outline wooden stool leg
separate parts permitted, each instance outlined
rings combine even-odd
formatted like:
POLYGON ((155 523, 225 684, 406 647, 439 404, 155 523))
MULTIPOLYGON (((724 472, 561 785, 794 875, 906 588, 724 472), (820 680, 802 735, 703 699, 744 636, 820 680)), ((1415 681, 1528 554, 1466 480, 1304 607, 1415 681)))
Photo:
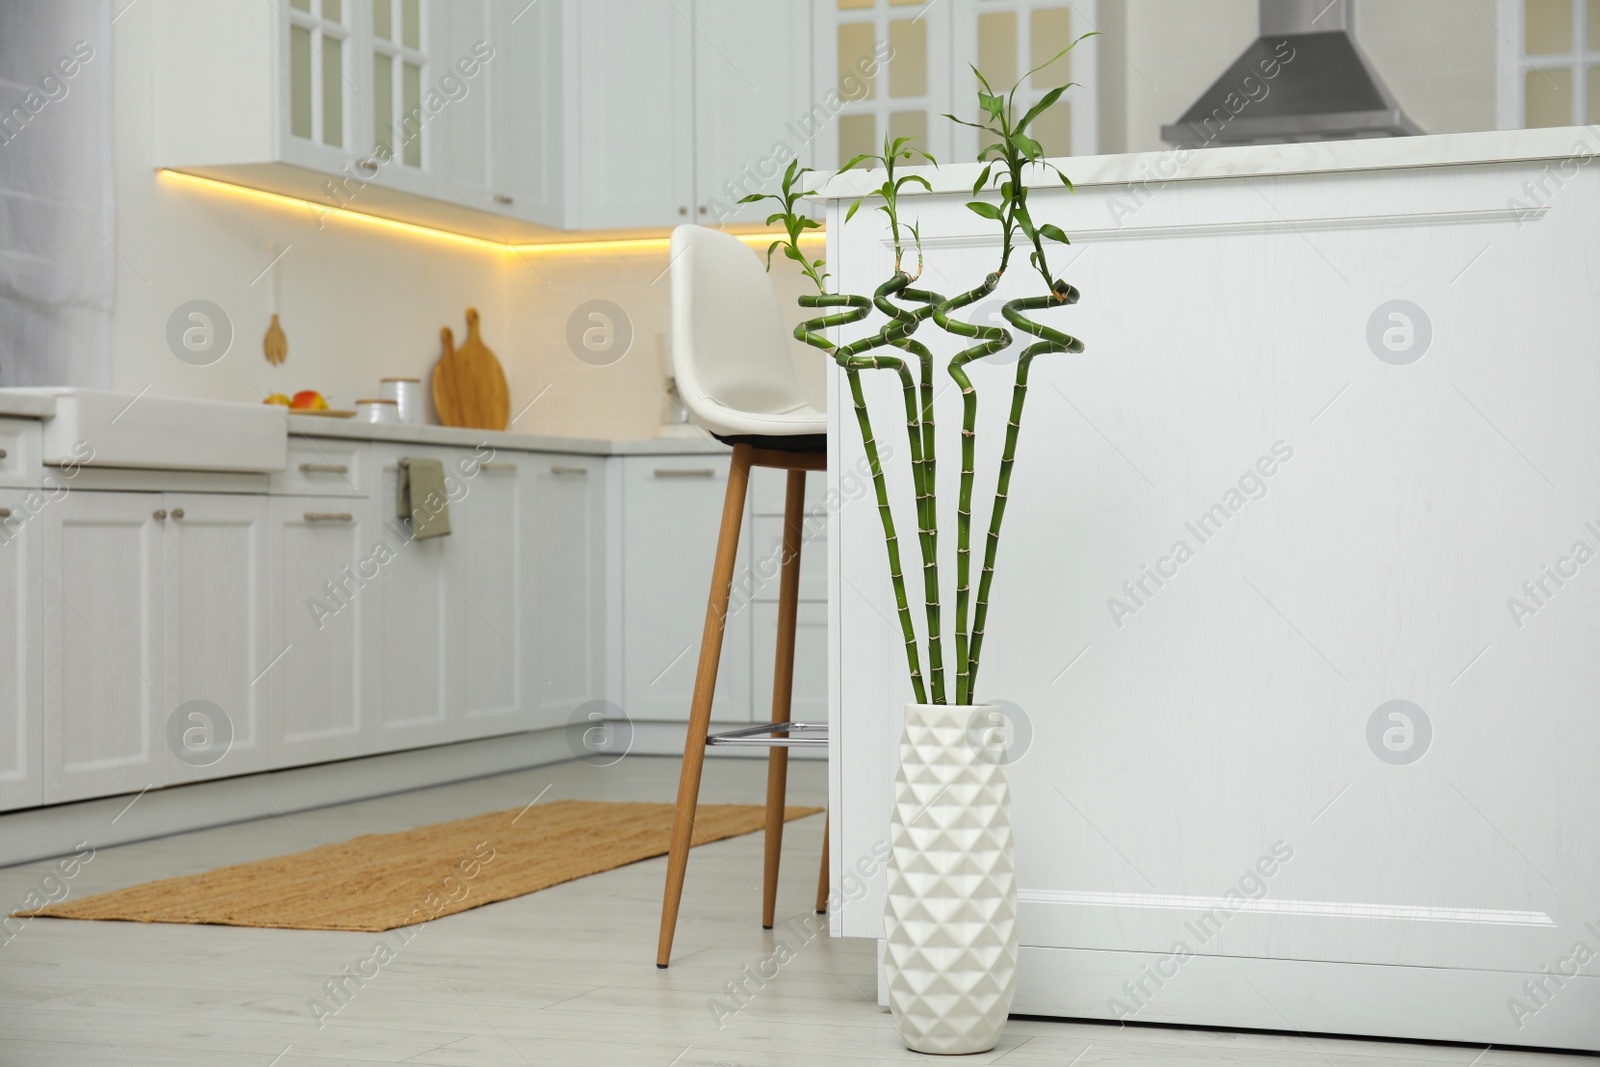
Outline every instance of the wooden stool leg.
POLYGON ((822 847, 822 855, 820 867, 815 910, 818 915, 827 915, 827 899, 829 888, 829 825, 831 818, 830 814, 825 813, 825 823, 822 847))
MULTIPOLYGON (((790 721, 791 710, 806 471, 790 469, 787 480, 773 696, 771 722, 777 723, 790 721)), ((773 928, 784 819, 788 749, 774 746, 769 751, 762 924, 765 929, 773 928)))
POLYGON ((674 826, 671 839, 658 948, 657 967, 668 967, 692 836, 711 712, 746 496, 753 449, 748 445, 736 445, 733 452, 715 559, 678 792, 674 826))

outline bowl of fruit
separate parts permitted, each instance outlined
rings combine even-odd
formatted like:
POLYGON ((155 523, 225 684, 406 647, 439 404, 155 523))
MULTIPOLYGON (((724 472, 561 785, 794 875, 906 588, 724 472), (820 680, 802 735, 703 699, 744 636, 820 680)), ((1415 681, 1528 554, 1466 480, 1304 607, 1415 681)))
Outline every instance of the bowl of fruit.
POLYGON ((274 393, 263 399, 265 404, 280 406, 297 415, 310 415, 343 418, 354 417, 354 410, 341 410, 331 408, 324 396, 316 390, 301 390, 291 397, 282 393, 274 393))

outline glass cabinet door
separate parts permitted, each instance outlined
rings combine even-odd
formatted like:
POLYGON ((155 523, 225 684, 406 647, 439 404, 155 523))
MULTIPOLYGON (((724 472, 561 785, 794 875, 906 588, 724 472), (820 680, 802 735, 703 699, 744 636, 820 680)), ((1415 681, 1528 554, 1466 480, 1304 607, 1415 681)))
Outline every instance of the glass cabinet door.
POLYGON ((394 161, 406 167, 422 168, 424 156, 424 121, 422 101, 426 55, 424 45, 424 14, 421 0, 370 0, 372 11, 372 35, 373 91, 372 95, 373 147, 376 159, 394 161))
POLYGON ((347 148, 349 102, 358 95, 351 71, 349 40, 352 33, 347 22, 349 0, 290 0, 284 12, 287 22, 289 133, 292 137, 333 148, 347 148))

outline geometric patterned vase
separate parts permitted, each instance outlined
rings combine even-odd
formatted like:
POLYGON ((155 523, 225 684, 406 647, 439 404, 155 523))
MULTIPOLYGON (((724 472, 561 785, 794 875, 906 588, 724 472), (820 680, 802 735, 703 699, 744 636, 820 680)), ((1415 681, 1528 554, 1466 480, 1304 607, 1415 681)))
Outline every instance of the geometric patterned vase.
POLYGON ((907 1048, 923 1053, 964 1055, 994 1048, 1006 1022, 1015 989, 1017 952, 1016 887, 1010 796, 1006 760, 984 742, 986 725, 1000 712, 996 706, 908 704, 900 747, 890 836, 891 854, 887 869, 885 977, 891 1013, 907 1048))

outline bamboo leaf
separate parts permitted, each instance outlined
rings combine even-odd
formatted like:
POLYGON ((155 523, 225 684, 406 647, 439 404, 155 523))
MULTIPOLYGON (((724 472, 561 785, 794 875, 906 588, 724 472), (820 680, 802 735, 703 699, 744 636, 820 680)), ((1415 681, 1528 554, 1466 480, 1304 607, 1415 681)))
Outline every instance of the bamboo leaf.
POLYGON ((980 108, 992 118, 998 120, 1003 116, 1005 101, 1000 97, 988 92, 980 91, 978 95, 980 108))
POLYGON ((1038 231, 1044 237, 1065 244, 1070 244, 1069 238, 1059 227, 1054 224, 1047 223, 1038 227, 1038 231))
POLYGON ((974 184, 972 190, 972 195, 977 196, 987 184, 990 178, 993 167, 992 163, 985 166, 976 182, 974 184))
POLYGON ((1023 117, 1017 126, 1017 132, 1024 132, 1030 123, 1046 110, 1057 102, 1069 86, 1064 85, 1048 91, 1023 117))
POLYGON ((863 202, 862 200, 856 200, 850 207, 847 212, 845 222, 848 223, 858 211, 863 202))
POLYGON ((993 204, 981 201, 971 201, 966 206, 972 211, 979 216, 996 221, 1002 220, 1002 211, 993 204))
POLYGON ((782 243, 780 240, 774 240, 768 247, 766 255, 766 268, 770 273, 771 267, 771 261, 773 253, 782 243))
MULTIPOLYGON (((740 198, 737 202, 739 204, 755 203, 768 198, 768 195, 758 194, 750 194, 740 198)), ((771 198, 778 199, 776 196, 771 198)))

